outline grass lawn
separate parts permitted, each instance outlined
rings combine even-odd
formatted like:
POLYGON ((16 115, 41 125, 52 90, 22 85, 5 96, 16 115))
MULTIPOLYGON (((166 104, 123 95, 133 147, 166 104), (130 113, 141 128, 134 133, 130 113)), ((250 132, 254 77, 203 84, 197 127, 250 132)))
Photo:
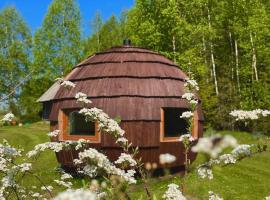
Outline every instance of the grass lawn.
MULTIPOLYGON (((214 176, 214 180, 200 180, 194 172, 190 173, 187 178, 185 192, 190 199, 208 199, 208 191, 212 191, 229 200, 263 200, 265 197, 270 195, 270 152, 264 152, 242 160, 234 165, 223 167, 216 167, 213 172, 214 176)), ((0 140, 5 139, 12 145, 22 148, 26 151, 31 150, 36 144, 45 142, 50 140, 46 134, 48 132, 49 128, 47 124, 43 122, 39 122, 28 126, 29 127, 17 127, 13 126, 5 127, 0 127, 0 140)), ((41 177, 45 183, 50 184, 52 180, 59 177, 57 170, 59 166, 56 160, 54 153, 48 151, 41 155, 34 165, 35 172, 41 177)), ((181 180, 178 175, 173 175, 170 177, 153 178, 149 179, 150 190, 160 199, 167 188, 168 184, 173 182, 179 184, 181 180)), ((263 137, 257 137, 247 133, 235 132, 220 132, 220 134, 230 134, 237 138, 240 143, 255 144, 263 137)), ((132 187, 130 191, 132 199, 146 199, 139 180, 138 185, 132 187)), ((193 170, 199 164, 203 162, 203 158, 200 155, 192 165, 193 170)), ((74 183, 76 187, 80 187, 83 182, 79 179, 75 179, 74 183)), ((33 180, 26 180, 26 184, 33 184, 33 180)))

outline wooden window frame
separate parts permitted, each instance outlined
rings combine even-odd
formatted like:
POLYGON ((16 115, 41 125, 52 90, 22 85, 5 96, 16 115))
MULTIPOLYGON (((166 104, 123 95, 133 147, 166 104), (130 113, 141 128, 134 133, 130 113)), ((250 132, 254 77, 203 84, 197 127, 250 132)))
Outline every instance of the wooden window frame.
POLYGON ((59 113, 58 118, 59 128, 60 132, 59 139, 65 141, 63 140, 68 140, 77 141, 80 139, 90 140, 90 143, 100 143, 101 141, 101 136, 100 132, 98 128, 98 124, 99 123, 95 122, 95 135, 91 136, 87 135, 70 135, 68 132, 69 118, 68 114, 73 111, 76 111, 74 110, 60 110, 59 113))
MULTIPOLYGON (((164 108, 161 108, 160 111, 161 115, 160 126, 160 142, 175 142, 179 141, 180 137, 181 136, 175 137, 165 137, 165 130, 164 113, 164 108)), ((194 113, 193 124, 193 128, 192 135, 196 140, 198 137, 198 115, 196 110, 194 113)))

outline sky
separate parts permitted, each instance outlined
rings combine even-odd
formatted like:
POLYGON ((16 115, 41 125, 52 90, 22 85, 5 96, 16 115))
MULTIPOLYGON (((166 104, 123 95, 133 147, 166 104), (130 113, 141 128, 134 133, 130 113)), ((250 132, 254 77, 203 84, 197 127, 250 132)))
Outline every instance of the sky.
MULTIPOLYGON (((128 9, 132 7, 134 3, 134 0, 76 0, 78 1, 82 16, 82 27, 84 34, 88 34, 91 32, 89 22, 94 17, 96 12, 100 13, 104 21, 110 17, 113 14, 120 16, 122 10, 128 9)), ((37 28, 41 26, 42 22, 49 5, 53 0, 0 0, 0 7, 1 11, 5 6, 11 5, 16 7, 19 11, 27 23, 31 28, 33 33, 37 28)))

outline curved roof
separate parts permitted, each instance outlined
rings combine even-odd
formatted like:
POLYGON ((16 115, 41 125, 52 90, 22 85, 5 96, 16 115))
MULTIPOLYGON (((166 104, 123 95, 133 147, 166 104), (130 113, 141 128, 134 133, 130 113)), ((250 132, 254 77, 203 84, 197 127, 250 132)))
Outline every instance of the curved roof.
MULTIPOLYGON (((113 117, 120 116, 122 120, 160 120, 160 107, 188 107, 187 103, 180 98, 184 91, 184 82, 187 76, 178 66, 164 56, 152 51, 146 49, 129 46, 121 46, 119 47, 114 47, 106 51, 94 54, 75 66, 65 79, 75 83, 76 87, 70 90, 61 87, 55 95, 53 99, 54 103, 50 117, 50 120, 57 120, 58 111, 59 109, 79 107, 74 98, 76 92, 84 92, 93 102, 90 107, 94 106, 102 109, 113 117)), ((202 118, 201 112, 199 112, 199 118, 202 118)))

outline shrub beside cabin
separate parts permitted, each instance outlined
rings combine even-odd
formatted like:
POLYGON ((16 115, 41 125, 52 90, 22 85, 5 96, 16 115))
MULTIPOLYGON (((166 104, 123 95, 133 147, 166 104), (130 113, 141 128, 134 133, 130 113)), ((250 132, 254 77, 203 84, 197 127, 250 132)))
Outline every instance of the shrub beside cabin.
MULTIPOLYGON (((139 147, 143 162, 154 162, 159 163, 159 154, 168 153, 175 155, 177 159, 170 167, 177 167, 182 166, 184 162, 183 146, 179 139, 182 134, 186 134, 188 123, 179 117, 183 112, 188 110, 188 103, 180 97, 184 94, 184 80, 188 77, 180 68, 171 61, 163 56, 155 52, 141 48, 131 46, 127 43, 122 46, 112 48, 103 52, 96 53, 80 63, 64 78, 75 83, 76 87, 70 90, 62 87, 57 82, 40 97, 39 102, 43 102, 43 117, 50 121, 51 130, 60 129, 59 141, 72 140, 76 140, 83 138, 91 141, 89 146, 103 151, 108 157, 112 161, 116 160, 122 151, 115 142, 114 138, 106 134, 100 134, 96 123, 86 122, 83 116, 78 113, 80 109, 80 104, 76 103, 75 94, 79 92, 85 93, 92 102, 88 107, 96 107, 101 109, 105 112, 112 118, 121 117, 121 122, 120 126, 125 130, 125 137, 134 145, 139 147)), ((78 152, 70 150, 57 153, 58 162, 65 168, 73 167, 73 159, 76 158, 78 152)), ((194 120, 193 137, 198 138, 202 136, 202 121, 203 119, 200 102, 194 114, 194 120)), ((191 155, 193 160, 195 155, 191 155)))

